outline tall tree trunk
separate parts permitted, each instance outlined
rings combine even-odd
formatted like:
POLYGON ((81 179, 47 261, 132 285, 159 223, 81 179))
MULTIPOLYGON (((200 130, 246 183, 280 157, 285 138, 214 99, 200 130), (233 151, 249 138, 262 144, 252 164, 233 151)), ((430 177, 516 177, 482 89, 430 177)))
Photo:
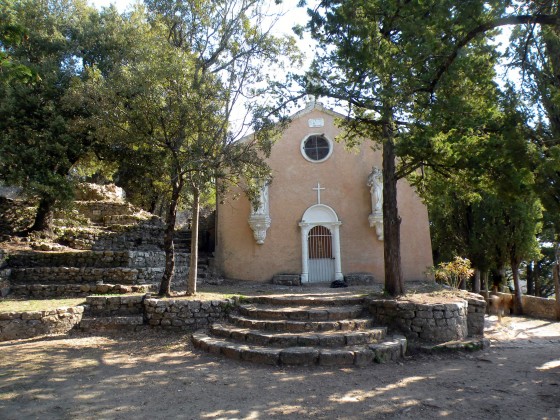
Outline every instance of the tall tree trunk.
POLYGON ((534 289, 536 298, 541 296, 541 284, 540 279, 541 265, 540 261, 536 261, 536 264, 535 264, 533 276, 534 276, 535 289, 534 289))
POLYGON ((55 203, 55 199, 51 198, 41 198, 37 211, 33 225, 28 229, 24 232, 26 233, 38 231, 50 232, 52 230, 53 216, 53 207, 55 203))
POLYGON ((479 294, 481 290, 481 271, 478 269, 476 269, 474 275, 472 282, 472 292, 475 293, 479 294))
POLYGON ((516 261, 511 261, 511 267, 513 275, 514 289, 514 310, 516 315, 523 315, 522 295, 519 274, 519 263, 516 261))
POLYGON ((196 286, 198 274, 198 245, 199 223, 200 201, 200 193, 199 189, 195 187, 193 190, 192 221, 191 234, 191 245, 190 266, 187 287, 187 295, 196 295, 196 286))
POLYGON ((400 227, 401 219, 398 213, 397 198, 397 180, 395 159, 396 161, 393 128, 391 109, 387 113, 385 122, 383 126, 383 208, 384 248, 385 290, 392 296, 397 296, 405 293, 402 271, 400 248, 400 227))
POLYGON ((560 321, 560 240, 557 239, 555 246, 555 262, 553 268, 553 276, 555 292, 555 305, 556 319, 560 321))
POLYGON ((481 272, 481 289, 484 290, 488 291, 489 290, 488 285, 488 280, 489 274, 488 270, 484 270, 486 271, 481 272))
POLYGON ((535 295, 534 286, 533 270, 533 266, 534 262, 530 261, 527 265, 527 270, 526 274, 527 280, 527 295, 535 295))
POLYGON ((179 174, 177 181, 173 183, 172 194, 167 213, 166 226, 164 236, 165 269, 160 285, 159 292, 159 296, 169 296, 171 293, 171 284, 173 276, 175 264, 174 247, 173 239, 174 239, 176 216, 179 198, 183 185, 182 177, 179 174))

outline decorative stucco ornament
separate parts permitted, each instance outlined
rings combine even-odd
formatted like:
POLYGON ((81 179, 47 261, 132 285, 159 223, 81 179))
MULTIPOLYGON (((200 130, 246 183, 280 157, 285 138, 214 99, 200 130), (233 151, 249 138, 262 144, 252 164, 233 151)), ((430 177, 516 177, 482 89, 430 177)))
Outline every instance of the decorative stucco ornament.
POLYGON ((382 170, 374 166, 371 173, 368 175, 367 186, 370 188, 372 211, 368 218, 370 227, 375 227, 376 232, 378 239, 382 241, 384 239, 383 234, 383 179, 382 170))
POLYGON ((264 244, 266 237, 267 231, 271 224, 271 219, 269 215, 268 183, 264 183, 261 188, 258 201, 258 208, 251 207, 251 214, 248 220, 248 222, 253 232, 255 240, 259 245, 264 244))

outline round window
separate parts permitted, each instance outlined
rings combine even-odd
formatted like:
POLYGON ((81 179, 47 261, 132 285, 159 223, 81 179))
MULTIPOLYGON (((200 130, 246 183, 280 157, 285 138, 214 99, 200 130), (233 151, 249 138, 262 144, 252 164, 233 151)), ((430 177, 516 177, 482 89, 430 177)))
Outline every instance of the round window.
POLYGON ((309 135, 302 143, 302 153, 305 158, 310 161, 315 162, 321 162, 327 159, 330 155, 332 151, 332 147, 331 143, 325 136, 321 135, 309 135))

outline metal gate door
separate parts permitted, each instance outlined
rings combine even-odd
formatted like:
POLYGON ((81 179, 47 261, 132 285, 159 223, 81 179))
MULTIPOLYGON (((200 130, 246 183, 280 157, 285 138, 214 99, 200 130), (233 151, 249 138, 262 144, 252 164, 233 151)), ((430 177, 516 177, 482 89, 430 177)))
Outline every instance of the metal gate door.
POLYGON ((335 278, 335 267, 332 246, 332 235, 330 230, 323 226, 315 226, 309 231, 308 238, 308 248, 309 252, 308 256, 309 268, 309 282, 332 282, 335 278))

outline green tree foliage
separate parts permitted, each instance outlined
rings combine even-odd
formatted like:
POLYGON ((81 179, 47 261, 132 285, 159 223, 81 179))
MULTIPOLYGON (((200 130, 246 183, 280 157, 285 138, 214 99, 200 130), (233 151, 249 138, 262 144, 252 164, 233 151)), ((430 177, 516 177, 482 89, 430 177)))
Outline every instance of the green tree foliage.
POLYGON ((72 187, 68 176, 70 170, 90 148, 92 144, 89 127, 74 124, 86 110, 75 108, 66 102, 68 91, 74 80, 83 76, 83 69, 80 62, 81 50, 75 36, 76 31, 90 11, 82 1, 63 0, 4 2, 0 8, 2 16, 10 16, 12 28, 24 28, 24 38, 3 36, 2 48, 9 57, 10 69, 25 68, 37 76, 30 84, 15 79, 12 72, 1 71, 0 94, 3 98, 0 107, 0 179, 5 183, 22 186, 27 193, 41 199, 35 222, 29 230, 49 230, 53 208, 62 204, 72 198, 72 187))
MULTIPOLYGON (((490 270, 502 273, 505 266, 510 266, 513 274, 516 294, 516 309, 521 312, 521 290, 519 280, 519 266, 522 260, 538 255, 537 235, 540 231, 542 215, 540 201, 535 192, 535 177, 532 171, 538 156, 527 138, 525 118, 510 94, 502 95, 491 81, 494 76, 492 61, 477 64, 478 80, 487 81, 478 85, 459 75, 442 80, 438 94, 431 107, 424 112, 425 127, 415 127, 399 146, 405 162, 425 162, 423 173, 411 176, 429 206, 436 256, 446 261, 453 255, 466 255, 479 272, 486 273, 490 270)), ((479 290, 479 283, 474 283, 474 290, 479 290)))
MULTIPOLYGON (((560 48, 560 23, 557 21, 547 25, 529 25, 516 27, 511 37, 508 53, 511 67, 516 68, 521 76, 521 83, 510 91, 519 98, 521 104, 531 116, 526 127, 528 133, 527 138, 535 149, 538 158, 534 162, 535 190, 544 208, 545 229, 554 232, 552 241, 560 244, 560 60, 558 52, 560 48)), ((560 3, 556 0, 539 2, 523 2, 514 4, 518 13, 532 16, 547 15, 559 18, 560 3)), ((560 287, 556 287, 557 315, 560 320, 560 287)), ((559 268, 557 264, 552 271, 553 277, 557 278, 559 268)), ((540 284, 539 278, 536 286, 540 284)))
POLYGON ((441 78, 439 72, 442 67, 446 76, 451 64, 456 72, 462 72, 468 81, 477 77, 477 61, 484 59, 479 55, 483 46, 475 43, 479 50, 472 53, 467 49, 450 63, 445 60, 452 56, 460 40, 468 37, 469 29, 496 18, 503 12, 505 5, 499 1, 486 2, 482 1, 460 2, 448 1, 406 2, 394 0, 365 0, 347 1, 332 0, 321 2, 318 8, 309 11, 311 18, 309 27, 314 38, 325 47, 316 59, 309 78, 310 89, 317 93, 342 100, 350 105, 350 115, 353 119, 345 122, 347 137, 351 142, 361 137, 377 140, 382 144, 384 183, 384 232, 385 288, 393 295, 403 294, 404 288, 400 258, 400 224, 396 196, 396 183, 398 179, 417 170, 422 162, 416 159, 406 163, 397 171, 395 147, 410 133, 411 127, 422 128, 426 122, 422 113, 432 105, 435 85, 441 78), (320 80, 320 87, 314 80, 320 80))
MULTIPOLYGON (((259 59, 255 54, 262 54, 261 63, 274 60, 282 42, 260 46, 259 42, 268 42, 270 38, 263 36, 247 50, 247 38, 260 34, 260 30, 244 17, 245 9, 230 17, 232 3, 225 2, 219 10, 223 15, 221 20, 219 13, 209 20, 198 15, 188 17, 197 28, 192 36, 208 43, 203 47, 179 42, 172 26, 156 12, 146 15, 142 8, 137 8, 131 15, 121 17, 117 38, 123 38, 130 31, 135 33, 121 61, 106 72, 96 66, 89 68, 91 77, 86 86, 88 101, 95 113, 94 119, 99 139, 103 140, 105 154, 124 162, 116 175, 131 180, 134 174, 143 173, 142 185, 157 183, 160 188, 169 195, 169 204, 166 209, 166 229, 164 243, 166 254, 166 268, 160 289, 160 294, 169 294, 174 265, 173 238, 178 204, 188 196, 192 197, 193 229, 191 251, 191 264, 188 288, 189 294, 196 294, 197 230, 200 199, 217 186, 222 190, 242 179, 261 179, 269 177, 269 169, 262 159, 268 154, 277 127, 263 117, 263 108, 255 108, 256 99, 249 103, 251 123, 246 123, 256 129, 256 134, 239 141, 239 135, 246 127, 234 127, 231 123, 233 104, 240 105, 238 99, 247 93, 248 84, 260 80, 255 67, 259 59), (207 57, 208 48, 213 48, 215 39, 204 39, 209 34, 219 37, 220 48, 207 57), (200 19, 207 25, 214 25, 203 30, 199 27, 200 19)), ((192 5, 200 13, 215 10, 216 4, 212 2, 198 2, 192 5)), ((76 95, 80 95, 83 87, 77 84, 76 95)))
POLYGON ((249 197, 253 198, 257 192, 258 181, 269 178, 269 169, 262 159, 269 154, 272 141, 280 127, 275 110, 263 102, 267 88, 285 64, 297 59, 297 51, 292 38, 279 38, 271 35, 270 30, 277 16, 269 8, 269 3, 262 0, 181 1, 171 0, 148 0, 146 3, 154 21, 162 17, 167 28, 170 44, 179 51, 191 54, 195 62, 191 80, 191 89, 198 90, 207 78, 217 79, 221 84, 220 90, 221 106, 219 110, 221 124, 210 124, 211 130, 206 129, 205 122, 201 121, 193 144, 185 186, 192 195, 192 231, 191 258, 187 293, 196 294, 196 286, 198 251, 198 226, 200 197, 216 185, 222 194, 230 185, 244 179, 249 197), (247 136, 248 130, 254 131, 253 135, 247 136))
POLYGON ((26 29, 21 25, 16 23, 16 19, 14 7, 14 0, 7 0, 0 8, 0 80, 5 83, 15 80, 20 82, 27 83, 34 81, 36 76, 30 68, 12 59, 10 50, 15 46, 21 45, 27 38, 26 29))

